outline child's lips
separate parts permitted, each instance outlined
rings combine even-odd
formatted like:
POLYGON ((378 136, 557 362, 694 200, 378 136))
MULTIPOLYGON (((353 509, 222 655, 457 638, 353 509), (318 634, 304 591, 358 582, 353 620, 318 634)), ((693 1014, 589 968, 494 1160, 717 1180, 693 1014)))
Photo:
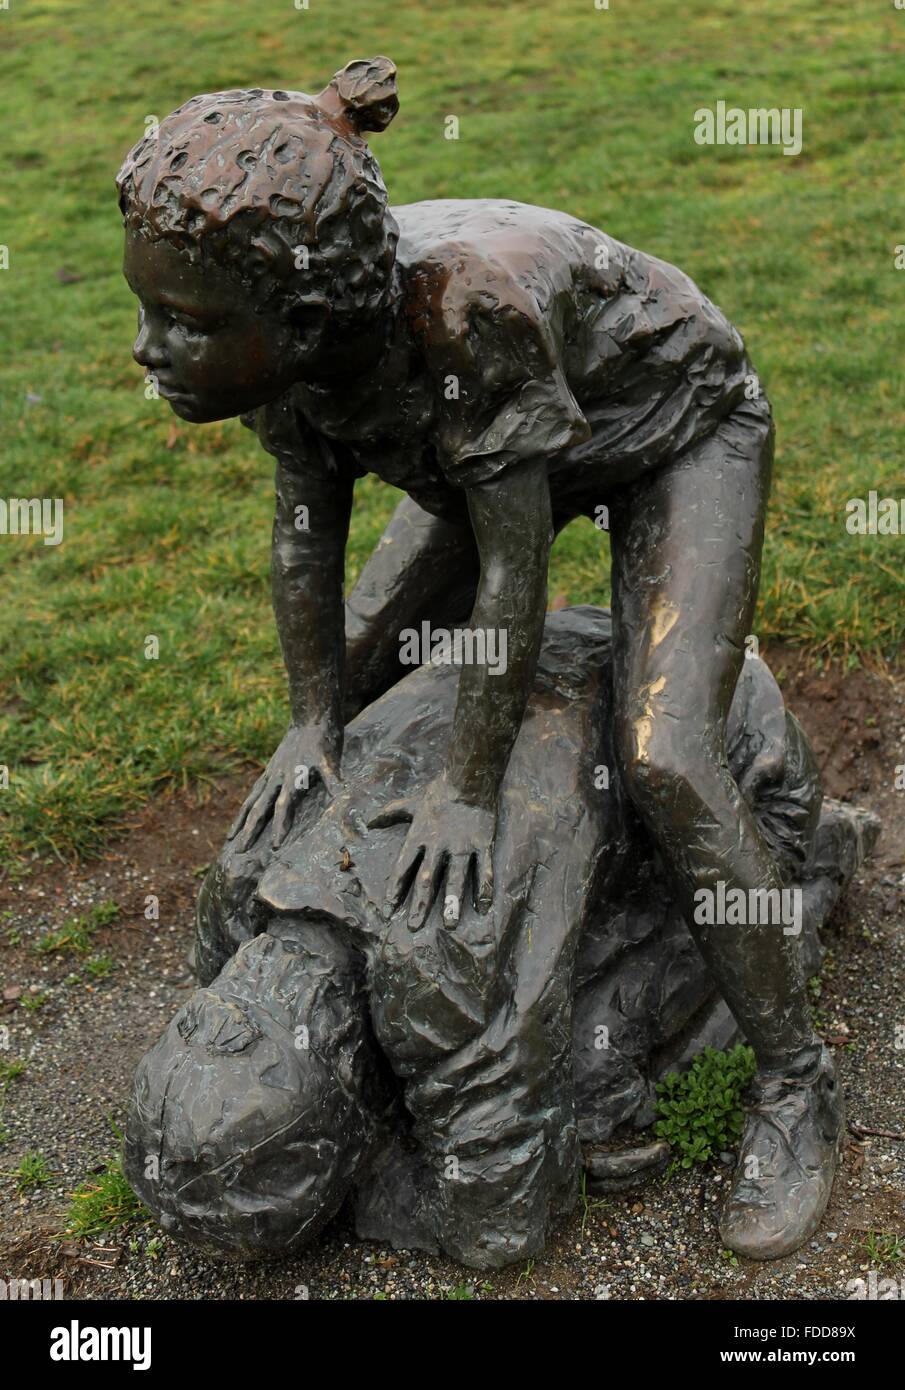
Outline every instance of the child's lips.
POLYGON ((166 399, 184 398, 188 394, 184 391, 180 390, 169 383, 163 382, 158 377, 157 384, 157 388, 159 395, 166 399))

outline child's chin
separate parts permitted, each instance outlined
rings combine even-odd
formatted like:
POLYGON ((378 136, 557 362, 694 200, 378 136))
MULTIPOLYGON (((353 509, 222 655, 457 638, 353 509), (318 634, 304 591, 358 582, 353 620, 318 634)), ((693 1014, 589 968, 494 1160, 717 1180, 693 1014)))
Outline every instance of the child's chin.
POLYGON ((190 423, 207 423, 230 418, 236 412, 200 402, 190 397, 183 398, 170 398, 168 402, 171 408, 176 415, 190 423))

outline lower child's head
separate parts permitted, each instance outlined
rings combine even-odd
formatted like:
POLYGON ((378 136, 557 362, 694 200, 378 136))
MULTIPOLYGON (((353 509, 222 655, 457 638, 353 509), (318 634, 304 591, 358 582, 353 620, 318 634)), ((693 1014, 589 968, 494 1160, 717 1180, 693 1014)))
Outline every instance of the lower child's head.
POLYGON ((126 231, 125 274, 141 305, 135 359, 158 378, 160 392, 184 418, 195 421, 225 418, 248 411, 279 395, 305 374, 314 375, 340 343, 372 329, 389 301, 398 233, 378 166, 361 133, 385 128, 398 108, 394 66, 385 57, 348 64, 318 96, 256 89, 197 95, 170 115, 130 151, 116 179, 126 231))

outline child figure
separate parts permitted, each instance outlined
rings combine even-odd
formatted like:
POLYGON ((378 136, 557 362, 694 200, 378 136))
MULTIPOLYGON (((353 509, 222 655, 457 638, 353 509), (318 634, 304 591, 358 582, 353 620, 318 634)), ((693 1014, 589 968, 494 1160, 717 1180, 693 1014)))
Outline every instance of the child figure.
POLYGON ((241 416, 277 461, 272 561, 273 601, 289 682, 291 726, 230 831, 237 849, 266 834, 279 846, 297 809, 296 768, 310 768, 333 796, 340 782, 344 721, 400 678, 399 634, 425 621, 506 635, 506 666, 462 665, 454 727, 443 771, 416 804, 390 803, 375 824, 411 823, 387 889, 387 914, 404 910, 415 932, 435 910, 454 931, 463 901, 485 910, 492 899, 497 794, 532 686, 545 618, 549 551, 556 533, 576 516, 610 516, 616 739, 627 788, 670 872, 690 930, 759 1062, 756 1089, 720 1228, 725 1246, 761 1259, 789 1253, 814 1233, 829 1197, 844 1123, 832 1060, 812 1028, 793 937, 762 911, 744 925, 698 923, 701 891, 741 890, 756 904, 782 885, 779 870, 727 767, 724 728, 754 614, 774 441, 771 413, 739 335, 684 273, 560 212, 492 199, 427 201, 393 209, 362 132, 385 129, 398 108, 393 64, 377 58, 348 64, 318 96, 258 89, 195 96, 131 151, 117 179, 126 230, 125 275, 141 306, 134 355, 180 418, 197 423, 241 416), (407 493, 344 608, 344 555, 356 478, 372 472, 407 493))

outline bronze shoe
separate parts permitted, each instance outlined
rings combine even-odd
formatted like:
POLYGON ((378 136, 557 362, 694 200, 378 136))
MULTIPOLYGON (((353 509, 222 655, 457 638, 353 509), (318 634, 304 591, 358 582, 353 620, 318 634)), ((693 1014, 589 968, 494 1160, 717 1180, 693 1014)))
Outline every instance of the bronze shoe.
POLYGON ((721 1213, 719 1229, 724 1246, 751 1259, 774 1259, 795 1251, 814 1234, 828 1203, 844 1132, 844 1106, 832 1056, 820 1043, 803 1051, 783 1072, 761 1071, 754 1081, 754 1101, 750 1108, 731 1185, 721 1213))

